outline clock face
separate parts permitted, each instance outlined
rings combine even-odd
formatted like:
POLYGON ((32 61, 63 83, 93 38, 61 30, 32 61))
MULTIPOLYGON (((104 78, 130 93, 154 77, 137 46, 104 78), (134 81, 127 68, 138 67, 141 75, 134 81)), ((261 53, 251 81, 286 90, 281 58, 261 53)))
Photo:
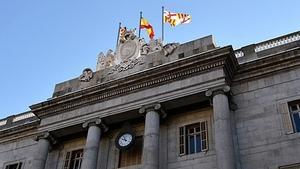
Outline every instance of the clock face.
POLYGON ((133 136, 131 134, 127 133, 123 134, 119 139, 118 142, 120 146, 125 147, 129 145, 132 141, 133 140, 133 136))
POLYGON ((134 143, 135 137, 133 133, 134 132, 127 131, 125 132, 121 132, 117 137, 115 141, 116 145, 116 147, 120 149, 125 149, 123 150, 130 148, 134 143))

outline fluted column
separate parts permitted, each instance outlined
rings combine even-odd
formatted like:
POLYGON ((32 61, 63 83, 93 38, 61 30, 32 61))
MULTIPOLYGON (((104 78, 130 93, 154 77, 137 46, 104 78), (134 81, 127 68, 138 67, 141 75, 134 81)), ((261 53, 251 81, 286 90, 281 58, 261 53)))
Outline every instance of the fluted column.
POLYGON ((230 115, 229 102, 228 98, 226 94, 226 93, 230 91, 230 86, 226 86, 224 87, 212 90, 208 90, 206 93, 206 96, 212 97, 213 106, 214 126, 215 148, 217 160, 217 169, 235 169, 235 158, 234 154, 233 137, 231 129, 230 115))
POLYGON ((88 128, 88 132, 87 136, 86 143, 83 156, 81 168, 86 169, 95 169, 97 168, 98 154, 100 142, 102 131, 104 131, 106 127, 105 127, 100 118, 96 118, 98 119, 93 119, 83 123, 83 127, 86 128, 88 128))
POLYGON ((54 139, 53 138, 50 134, 51 133, 46 132, 44 133, 42 133, 35 138, 35 141, 38 141, 38 143, 35 149, 34 148, 35 152, 33 154, 33 158, 30 169, 44 169, 45 167, 46 161, 48 156, 49 150, 51 143, 54 143, 54 139))
MULTIPOLYGON (((158 169, 159 167, 159 144, 160 124, 160 114, 162 113, 160 104, 154 104, 150 105, 144 106, 139 110, 140 113, 145 114, 145 124, 144 139, 143 150, 142 159, 142 163, 143 169, 158 169)), ((165 114, 162 115, 165 116, 165 114)))

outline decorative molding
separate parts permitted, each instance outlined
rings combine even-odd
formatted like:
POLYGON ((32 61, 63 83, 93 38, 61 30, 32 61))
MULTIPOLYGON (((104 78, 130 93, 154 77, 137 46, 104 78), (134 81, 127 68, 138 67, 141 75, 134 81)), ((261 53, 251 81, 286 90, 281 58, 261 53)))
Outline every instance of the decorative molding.
POLYGON ((223 68, 228 77, 229 82, 237 66, 236 58, 234 57, 232 47, 228 46, 189 57, 173 62, 131 75, 120 79, 105 83, 100 84, 77 92, 66 94, 38 104, 30 106, 32 112, 40 118, 49 116, 86 105, 95 103, 134 92, 161 85, 200 74, 218 68, 223 68))

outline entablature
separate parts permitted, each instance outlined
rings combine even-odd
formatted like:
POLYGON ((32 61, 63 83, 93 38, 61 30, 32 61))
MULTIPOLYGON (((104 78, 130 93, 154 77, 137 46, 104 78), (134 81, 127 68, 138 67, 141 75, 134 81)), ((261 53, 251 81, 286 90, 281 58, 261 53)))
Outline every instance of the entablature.
POLYGON ((222 70, 224 74, 223 77, 226 83, 230 84, 234 72, 237 68, 238 65, 231 46, 220 48, 177 60, 172 62, 148 69, 129 76, 104 83, 78 91, 48 100, 47 101, 30 106, 33 113, 42 119, 46 117, 50 116, 74 109, 101 102, 114 98, 130 94, 136 92, 159 86, 191 77, 211 71, 218 69, 222 70))

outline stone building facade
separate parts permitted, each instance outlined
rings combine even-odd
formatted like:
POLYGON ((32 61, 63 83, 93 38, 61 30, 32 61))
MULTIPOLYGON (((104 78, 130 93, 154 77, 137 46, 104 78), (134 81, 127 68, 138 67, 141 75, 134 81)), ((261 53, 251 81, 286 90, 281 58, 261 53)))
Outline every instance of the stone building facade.
POLYGON ((51 99, 30 106, 31 111, 11 116, 0 120, 0 168, 9 169, 156 169, 300 169, 300 31, 235 50, 231 46, 219 47, 215 45, 211 35, 183 44, 173 43, 164 45, 158 40, 147 42, 136 37, 133 32, 127 31, 122 41, 118 45, 115 52, 111 50, 105 54, 100 52, 96 71, 86 68, 79 77, 57 84, 51 99))

